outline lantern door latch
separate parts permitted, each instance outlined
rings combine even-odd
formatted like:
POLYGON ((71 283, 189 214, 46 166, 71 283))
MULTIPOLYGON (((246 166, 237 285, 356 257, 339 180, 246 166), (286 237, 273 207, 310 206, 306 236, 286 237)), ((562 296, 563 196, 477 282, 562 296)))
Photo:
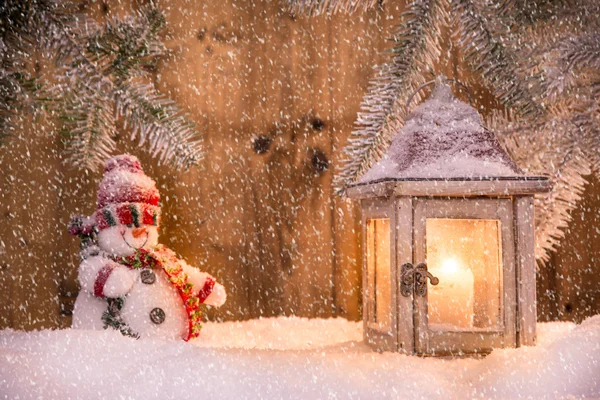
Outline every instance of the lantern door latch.
POLYGON ((424 263, 420 263, 415 266, 410 263, 406 263, 401 266, 401 279, 400 286, 401 294, 406 297, 409 297, 413 291, 418 296, 425 296, 427 292, 427 278, 429 278, 432 285, 436 285, 439 283, 439 279, 427 271, 427 265, 424 263))

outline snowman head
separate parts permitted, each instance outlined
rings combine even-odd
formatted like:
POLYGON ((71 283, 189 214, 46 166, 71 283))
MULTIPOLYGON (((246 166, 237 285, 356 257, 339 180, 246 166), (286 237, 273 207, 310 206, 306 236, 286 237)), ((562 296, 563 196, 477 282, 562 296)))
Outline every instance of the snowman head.
POLYGON ((118 256, 127 256, 132 254, 139 249, 153 249, 158 243, 158 227, 144 224, 139 227, 119 224, 119 225, 112 226, 100 231, 98 235, 98 243, 101 249, 111 254, 118 256))
POLYGON ((106 162, 103 179, 100 184, 98 192, 97 210, 95 214, 95 220, 98 231, 98 243, 101 249, 108 253, 120 256, 132 255, 138 249, 150 249, 158 245, 158 232, 160 212, 159 201, 159 194, 154 181, 144 174, 139 161, 136 157, 129 155, 122 155, 111 158, 106 162))

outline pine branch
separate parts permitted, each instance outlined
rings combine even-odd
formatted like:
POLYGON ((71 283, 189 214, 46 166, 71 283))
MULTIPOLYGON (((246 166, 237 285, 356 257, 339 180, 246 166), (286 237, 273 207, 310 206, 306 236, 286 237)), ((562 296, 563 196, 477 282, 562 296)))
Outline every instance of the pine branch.
POLYGON ((596 69, 594 70, 600 71, 600 31, 584 34, 575 38, 570 38, 562 42, 559 50, 561 57, 567 64, 567 69, 572 71, 587 68, 596 69))
POLYGON ((576 144, 586 158, 591 164, 593 171, 600 171, 600 154, 597 149, 600 149, 600 115, 598 111, 599 104, 597 100, 593 105, 588 108, 585 112, 575 114, 572 118, 573 125, 577 128, 578 138, 579 139, 576 144))
POLYGON ((499 4, 486 0, 490 4, 486 8, 493 9, 495 18, 506 27, 505 32, 497 32, 498 39, 513 51, 525 69, 535 70, 542 75, 538 77, 542 82, 542 89, 550 88, 567 89, 574 80, 569 74, 566 67, 566 63, 561 60, 563 56, 557 49, 561 47, 561 43, 586 34, 590 32, 598 32, 600 28, 600 22, 597 17, 600 12, 600 3, 595 0, 566 0, 562 1, 546 0, 531 1, 527 0, 504 0, 499 4))
POLYGON ((569 114, 557 116, 544 122, 534 123, 512 123, 511 118, 495 115, 488 120, 488 127, 497 133, 499 139, 514 160, 526 173, 547 176, 552 180, 554 186, 551 192, 535 196, 536 209, 536 258, 542 262, 547 262, 551 253, 558 247, 571 220, 571 214, 581 197, 587 182, 586 178, 591 172, 591 164, 584 150, 588 144, 589 138, 582 137, 579 127, 569 114))
POLYGON ((139 137, 141 146, 148 140, 150 150, 153 156, 159 158, 159 162, 164 163, 170 162, 178 167, 188 168, 198 162, 203 157, 201 142, 198 141, 194 125, 189 121, 181 110, 174 102, 159 94, 153 86, 148 84, 129 83, 119 85, 116 91, 116 102, 118 115, 124 117, 132 127, 131 138, 139 137))
POLYGON ((56 95, 42 77, 36 77, 31 75, 27 70, 10 68, 8 70, 0 67, 0 145, 4 144, 11 137, 18 136, 21 126, 16 124, 26 118, 34 118, 39 112, 52 110, 52 105, 56 95))
POLYGON ((579 36, 569 37, 560 41, 551 49, 543 66, 545 74, 542 84, 544 94, 548 99, 555 101, 563 97, 567 99, 578 98, 576 99, 586 98, 597 99, 593 92, 600 81, 600 29, 595 32, 586 33, 579 36))
POLYGON ((563 160, 550 176, 555 188, 549 193, 536 197, 535 201, 536 217, 536 241, 537 245, 536 252, 536 259, 544 263, 549 262, 550 254, 560 246, 560 241, 564 238, 566 230, 572 220, 572 212, 576 207, 582 196, 587 182, 585 177, 591 173, 590 165, 577 148, 563 153, 563 160))
POLYGON ((126 123, 132 126, 132 139, 139 136, 140 144, 148 143, 151 154, 161 162, 187 168, 197 163, 202 156, 202 147, 193 124, 172 101, 159 94, 151 84, 141 84, 132 80, 141 74, 141 68, 149 58, 163 50, 157 39, 157 35, 164 23, 164 16, 153 9, 147 9, 128 22, 111 21, 91 36, 97 43, 85 47, 72 37, 66 29, 61 32, 66 40, 59 41, 61 55, 71 56, 71 62, 64 67, 62 89, 69 94, 69 103, 74 106, 66 110, 65 119, 71 121, 81 121, 77 107, 92 100, 95 106, 87 109, 91 114, 88 119, 87 130, 79 126, 72 133, 74 144, 71 161, 79 154, 82 158, 78 165, 93 168, 98 167, 108 151, 113 147, 114 118, 109 118, 104 104, 106 98, 110 98, 117 111, 117 117, 124 117, 126 123), (94 143, 102 144, 94 147, 94 143))
POLYGON ((152 155, 158 159, 160 163, 170 163, 178 167, 188 168, 198 162, 202 156, 202 146, 194 125, 174 102, 163 96, 152 85, 130 81, 122 82, 119 78, 113 82, 85 58, 76 58, 73 63, 74 67, 67 75, 76 76, 75 82, 69 82, 71 97, 69 102, 72 106, 65 110, 65 120, 79 122, 71 133, 73 144, 70 161, 82 167, 95 168, 101 166, 106 156, 114 146, 113 138, 115 134, 114 118, 107 118, 108 112, 105 107, 106 99, 104 94, 108 92, 112 107, 116 107, 118 117, 123 117, 125 124, 131 127, 131 139, 139 138, 141 146, 147 143, 152 155), (81 127, 81 106, 89 103, 96 105, 83 111, 91 113, 86 120, 94 122, 81 127), (77 155, 81 158, 81 162, 76 162, 77 155))
MULTIPOLYGON (((562 2, 528 2, 521 0, 508 0, 501 6, 499 14, 510 27, 510 33, 499 39, 517 49, 530 48, 530 54, 521 54, 521 59, 532 59, 528 66, 532 71, 539 67, 539 81, 532 83, 540 87, 541 99, 546 105, 546 112, 534 123, 521 121, 511 134, 513 143, 521 143, 516 149, 507 145, 521 166, 536 173, 541 173, 550 177, 555 185, 550 193, 536 197, 536 258, 543 263, 548 261, 550 253, 557 249, 571 220, 571 214, 581 197, 585 188, 587 176, 600 167, 600 155, 597 150, 600 143, 597 91, 600 86, 600 70, 597 13, 600 9, 600 4, 587 0, 574 0, 562 2)), ((507 125, 505 121, 501 126, 505 130, 507 125)))
POLYGON ((365 11, 376 6, 382 6, 388 1, 384 0, 282 0, 286 9, 292 13, 315 16, 324 14, 331 15, 339 12, 352 13, 359 11, 365 11))
POLYGON ((114 109, 114 104, 111 98, 97 96, 96 93, 88 93, 87 96, 79 96, 78 100, 82 101, 81 104, 71 104, 71 109, 66 112, 64 118, 69 118, 65 124, 68 129, 66 135, 70 138, 68 151, 69 155, 67 162, 82 168, 102 165, 115 149, 116 144, 113 139, 116 135, 114 109))
MULTIPOLYGON (((585 29, 591 24, 597 23, 597 16, 600 11, 600 4, 595 0, 504 0, 497 2, 490 0, 486 0, 488 7, 496 10, 496 15, 502 19, 511 29, 526 30, 533 30, 545 26, 554 32, 565 27, 572 30, 579 28, 585 29)), ((552 39, 547 36, 546 39, 552 39)))
POLYGON ((480 72, 485 84, 492 88, 495 95, 505 106, 514 110, 519 114, 534 116, 542 114, 543 110, 538 104, 526 81, 520 77, 518 63, 513 53, 497 39, 487 20, 480 14, 471 0, 451 0, 452 9, 460 30, 459 44, 465 53, 465 57, 474 71, 480 72))
POLYGON ((111 20, 101 27, 74 12, 75 4, 68 1, 50 0, 25 1, 10 0, 0 3, 0 16, 6 17, 0 23, 0 39, 2 62, 0 66, 0 126, 3 130, 0 139, 5 139, 10 128, 11 120, 30 100, 49 100, 48 93, 61 95, 54 99, 69 131, 68 161, 81 167, 98 168, 114 148, 116 110, 133 128, 132 137, 139 137, 141 143, 147 143, 151 152, 162 163, 168 162, 181 167, 189 167, 202 157, 200 140, 193 124, 174 103, 158 93, 152 84, 142 84, 138 81, 147 74, 147 70, 165 50, 159 36, 165 25, 164 15, 156 8, 146 7, 132 17, 111 20), (14 78, 26 75, 27 57, 40 49, 46 57, 54 60, 57 68, 56 78, 59 82, 49 91, 43 91, 42 81, 14 78))
POLYGON ((166 22, 164 15, 156 9, 146 7, 131 17, 123 19, 112 19, 86 39, 86 51, 90 60, 96 64, 105 75, 113 75, 123 81, 144 74, 145 68, 154 66, 156 58, 164 54, 165 47, 158 37, 159 33, 164 29, 166 22))
POLYGON ((52 0, 24 1, 14 0, 0 1, 0 145, 7 140, 18 128, 13 121, 23 116, 23 112, 31 113, 47 108, 53 99, 51 89, 42 77, 32 76, 30 72, 32 62, 31 58, 41 39, 52 33, 48 28, 46 16, 50 13, 54 14, 56 18, 62 21, 70 21, 76 16, 68 14, 73 11, 68 5, 52 0))
MULTIPOLYGON (((415 0, 402 15, 403 20, 393 38, 394 44, 390 61, 377 68, 375 78, 371 83, 369 91, 362 102, 355 129, 352 133, 344 150, 345 157, 334 179, 334 187, 338 193, 343 193, 347 185, 355 181, 375 162, 381 157, 391 141, 391 136, 404 122, 405 112, 404 107, 407 99, 425 80, 427 72, 432 70, 435 62, 440 54, 440 45, 439 41, 441 24, 446 20, 446 15, 440 0, 415 0)), ((417 102, 420 95, 416 94, 417 102)))

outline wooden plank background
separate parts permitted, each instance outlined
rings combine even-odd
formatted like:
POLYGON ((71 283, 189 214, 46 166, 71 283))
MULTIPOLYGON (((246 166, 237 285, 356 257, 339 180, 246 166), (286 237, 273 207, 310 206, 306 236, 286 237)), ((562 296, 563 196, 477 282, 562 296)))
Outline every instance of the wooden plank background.
MULTIPOLYGON (((167 14, 169 30, 166 42, 170 54, 159 62, 154 78, 159 88, 185 107, 205 138, 207 154, 199 166, 185 173, 157 165, 136 143, 131 143, 126 130, 120 129, 119 151, 133 153, 141 159, 146 173, 157 181, 162 196, 163 216, 160 241, 180 253, 187 261, 216 276, 228 289, 229 299, 225 307, 208 312, 211 319, 240 319, 286 314, 314 317, 342 316, 351 319, 360 319, 361 251, 358 206, 333 195, 331 187, 333 172, 373 72, 371 68, 381 62, 383 52, 405 3, 401 1, 366 13, 309 18, 283 12, 277 0, 171 1, 160 4, 167 14), (256 153, 255 138, 260 138, 262 154, 256 153)), ((61 162, 63 145, 51 121, 30 121, 24 116, 22 135, 0 151, 0 327, 27 329, 70 326, 70 318, 59 311, 77 292, 77 240, 68 235, 65 227, 72 213, 92 214, 100 172, 74 170, 61 162)), ((471 82, 478 103, 485 109, 495 106, 492 98, 462 72, 457 51, 447 44, 437 71, 471 82)), ((87 5, 97 19, 128 13, 137 6, 136 1, 87 5)), ((553 279, 549 268, 542 277, 545 285, 553 279)), ((557 296, 556 284, 544 292, 557 296)), ((542 295, 549 305, 557 303, 542 295)), ((559 275, 561 266, 552 267, 559 275)), ((563 317, 556 309, 552 315, 563 317)))

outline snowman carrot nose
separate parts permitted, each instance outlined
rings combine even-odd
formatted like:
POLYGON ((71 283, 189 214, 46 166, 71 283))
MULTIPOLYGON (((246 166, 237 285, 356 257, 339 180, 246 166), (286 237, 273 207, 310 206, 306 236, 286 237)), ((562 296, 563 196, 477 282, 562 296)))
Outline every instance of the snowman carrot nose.
POLYGON ((134 238, 137 238, 147 232, 145 227, 141 227, 139 228, 135 228, 132 230, 132 234, 134 238))

